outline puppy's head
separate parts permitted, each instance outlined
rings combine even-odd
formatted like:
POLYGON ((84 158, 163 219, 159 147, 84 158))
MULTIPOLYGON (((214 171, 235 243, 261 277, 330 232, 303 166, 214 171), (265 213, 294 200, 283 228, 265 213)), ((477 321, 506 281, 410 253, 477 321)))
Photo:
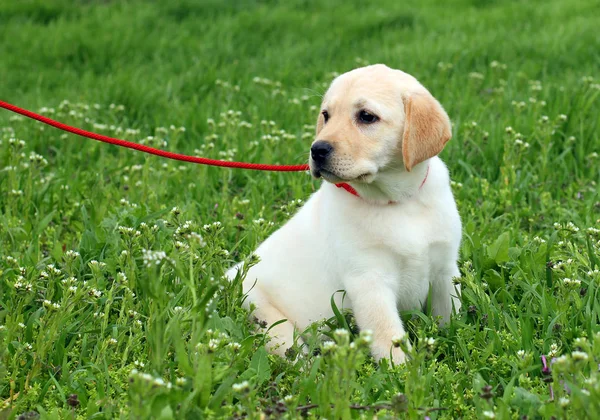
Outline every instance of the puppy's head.
POLYGON ((439 153, 451 136, 451 127, 448 116, 436 99, 413 77, 401 71, 391 69, 384 65, 374 65, 353 70, 340 76, 334 80, 324 97, 317 123, 316 138, 311 147, 309 163, 312 175, 333 182, 352 181, 370 183, 374 181, 379 173, 388 169, 399 169, 409 171, 417 164, 439 153))

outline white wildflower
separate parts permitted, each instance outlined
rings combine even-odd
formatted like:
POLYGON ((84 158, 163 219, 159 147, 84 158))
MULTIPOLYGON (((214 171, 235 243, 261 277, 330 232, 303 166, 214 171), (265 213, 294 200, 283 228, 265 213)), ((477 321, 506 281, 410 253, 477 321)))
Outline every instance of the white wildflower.
POLYGON ((232 387, 233 391, 238 392, 245 392, 249 390, 250 386, 249 382, 247 381, 242 381, 244 382, 233 384, 232 387))
POLYGON ((404 340, 404 336, 399 336, 397 335, 392 337, 392 343, 394 347, 400 347, 404 340))
POLYGON ((62 272, 61 270, 54 266, 56 265, 53 264, 49 264, 46 268, 49 273, 55 276, 59 276, 62 272))
POLYGON ((565 227, 566 229, 571 231, 574 232, 578 232, 579 230, 579 228, 572 222, 568 222, 565 227))
POLYGON ((550 347, 550 349, 548 352, 548 356, 549 358, 553 358, 557 356, 559 351, 559 347, 557 343, 553 342, 550 347))
POLYGON ((168 259, 166 253, 163 251, 155 251, 144 249, 142 251, 143 262, 145 266, 149 268, 153 266, 158 266, 164 261, 168 259))
POLYGON ((102 296, 102 292, 94 288, 93 288, 89 290, 89 295, 96 298, 100 298, 102 296))
POLYGON ((161 378, 160 377, 156 377, 155 379, 154 377, 152 381, 154 385, 159 386, 165 386, 166 384, 166 382, 161 378))
POLYGON ((65 253, 65 256, 70 259, 75 259, 79 257, 80 257, 80 253, 76 251, 72 250, 70 250, 65 253))
POLYGON ((342 328, 339 328, 335 330, 334 333, 335 336, 340 338, 344 338, 349 336, 349 334, 347 330, 342 328))
POLYGON ((581 285, 581 281, 576 279, 574 280, 569 278, 565 278, 564 277, 563 282, 566 286, 573 287, 578 287, 581 285))
POLYGON ((210 339, 208 344, 208 348, 210 352, 213 352, 217 350, 219 346, 220 342, 219 340, 215 339, 210 339))
POLYGON ((6 256, 5 259, 8 264, 14 265, 18 265, 18 262, 14 257, 10 256, 6 256))
POLYGON ((337 347, 336 343, 333 341, 325 341, 321 346, 322 351, 325 353, 329 352, 333 350, 337 347))
POLYGON ((200 247, 204 247, 206 246, 206 242, 203 237, 199 234, 195 232, 192 232, 188 234, 187 237, 188 240, 196 242, 200 247))
POLYGON ((587 361, 589 357, 587 353, 586 352, 578 351, 573 351, 571 354, 572 357, 574 361, 587 361))
POLYGON ((241 344, 237 342, 232 342, 228 344, 227 347, 232 349, 234 353, 237 353, 241 348, 241 344))

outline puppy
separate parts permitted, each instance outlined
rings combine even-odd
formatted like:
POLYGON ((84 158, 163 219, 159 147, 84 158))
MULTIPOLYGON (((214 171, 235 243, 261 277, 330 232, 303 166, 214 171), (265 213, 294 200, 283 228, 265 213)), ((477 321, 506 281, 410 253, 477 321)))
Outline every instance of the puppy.
MULTIPOLYGON (((345 73, 334 80, 323 99, 316 129, 316 138, 311 147, 309 162, 312 176, 326 180, 293 218, 260 245, 256 252, 260 259, 258 264, 250 268, 243 283, 248 305, 253 304, 256 317, 270 325, 287 319, 270 330, 269 350, 282 356, 293 343, 295 329, 301 331, 314 322, 333 316, 330 300, 334 294, 338 306, 342 306, 340 288, 346 291, 344 306, 353 310, 359 329, 372 330, 372 354, 377 361, 388 356, 396 363, 405 362, 405 353, 392 342, 406 334, 398 310, 422 309, 430 295, 433 314, 448 322, 453 308, 459 310, 458 287, 453 284, 453 278, 459 276, 457 261, 461 236, 461 223, 449 182, 448 169, 437 156, 451 136, 451 126, 447 114, 435 98, 412 75, 381 65, 373 65, 345 73)), ((229 279, 235 277, 238 265, 228 272, 229 279)))

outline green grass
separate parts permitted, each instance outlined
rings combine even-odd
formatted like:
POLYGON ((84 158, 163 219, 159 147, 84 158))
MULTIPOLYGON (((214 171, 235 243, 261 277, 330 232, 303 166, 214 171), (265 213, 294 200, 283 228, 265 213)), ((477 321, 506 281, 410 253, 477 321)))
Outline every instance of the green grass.
MULTIPOLYGON (((454 122, 454 137, 441 156, 449 167, 465 231, 460 259, 463 307, 447 328, 438 329, 433 318, 419 312, 403 314, 413 342, 412 360, 404 366, 375 365, 360 335, 333 334, 337 344, 318 355, 286 360, 266 354, 264 340, 243 308, 239 281, 230 285, 221 278, 227 267, 246 257, 320 185, 305 174, 262 173, 195 166, 165 160, 75 137, 0 111, 0 418, 241 418, 350 417, 465 418, 597 418, 600 414, 600 296, 599 97, 600 39, 597 34, 598 8, 596 0, 522 2, 482 0, 443 2, 255 1, 25 1, 0 2, 0 98, 58 119, 88 129, 185 153, 255 162, 290 164, 305 163, 320 97, 333 75, 366 63, 382 62, 416 75, 443 104, 454 122), (548 369, 543 368, 541 356, 548 355, 548 369)), ((330 323, 352 328, 343 317, 330 323)))

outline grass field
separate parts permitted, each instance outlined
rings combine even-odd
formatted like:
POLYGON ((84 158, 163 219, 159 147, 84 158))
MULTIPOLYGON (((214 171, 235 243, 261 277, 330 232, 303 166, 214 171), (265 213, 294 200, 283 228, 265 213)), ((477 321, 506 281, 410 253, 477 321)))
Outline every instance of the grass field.
POLYGON ((286 360, 266 354, 263 337, 241 307, 240 283, 227 284, 221 276, 234 262, 250 257, 253 249, 288 218, 320 184, 303 173, 263 173, 181 164, 75 137, 0 110, 0 418, 299 418, 468 418, 598 418, 600 414, 600 251, 600 103, 599 5, 595 0, 565 1, 324 1, 37 1, 0 1, 0 99, 87 129, 180 152, 209 157, 267 163, 295 164, 306 162, 321 95, 334 75, 367 63, 382 62, 415 75, 444 105, 454 124, 454 137, 441 155, 449 167, 465 231, 461 255, 462 308, 447 328, 438 329, 432 317, 419 312, 403 314, 413 343, 412 360, 404 366, 376 365, 348 316, 330 320, 337 344, 318 354, 286 360))

